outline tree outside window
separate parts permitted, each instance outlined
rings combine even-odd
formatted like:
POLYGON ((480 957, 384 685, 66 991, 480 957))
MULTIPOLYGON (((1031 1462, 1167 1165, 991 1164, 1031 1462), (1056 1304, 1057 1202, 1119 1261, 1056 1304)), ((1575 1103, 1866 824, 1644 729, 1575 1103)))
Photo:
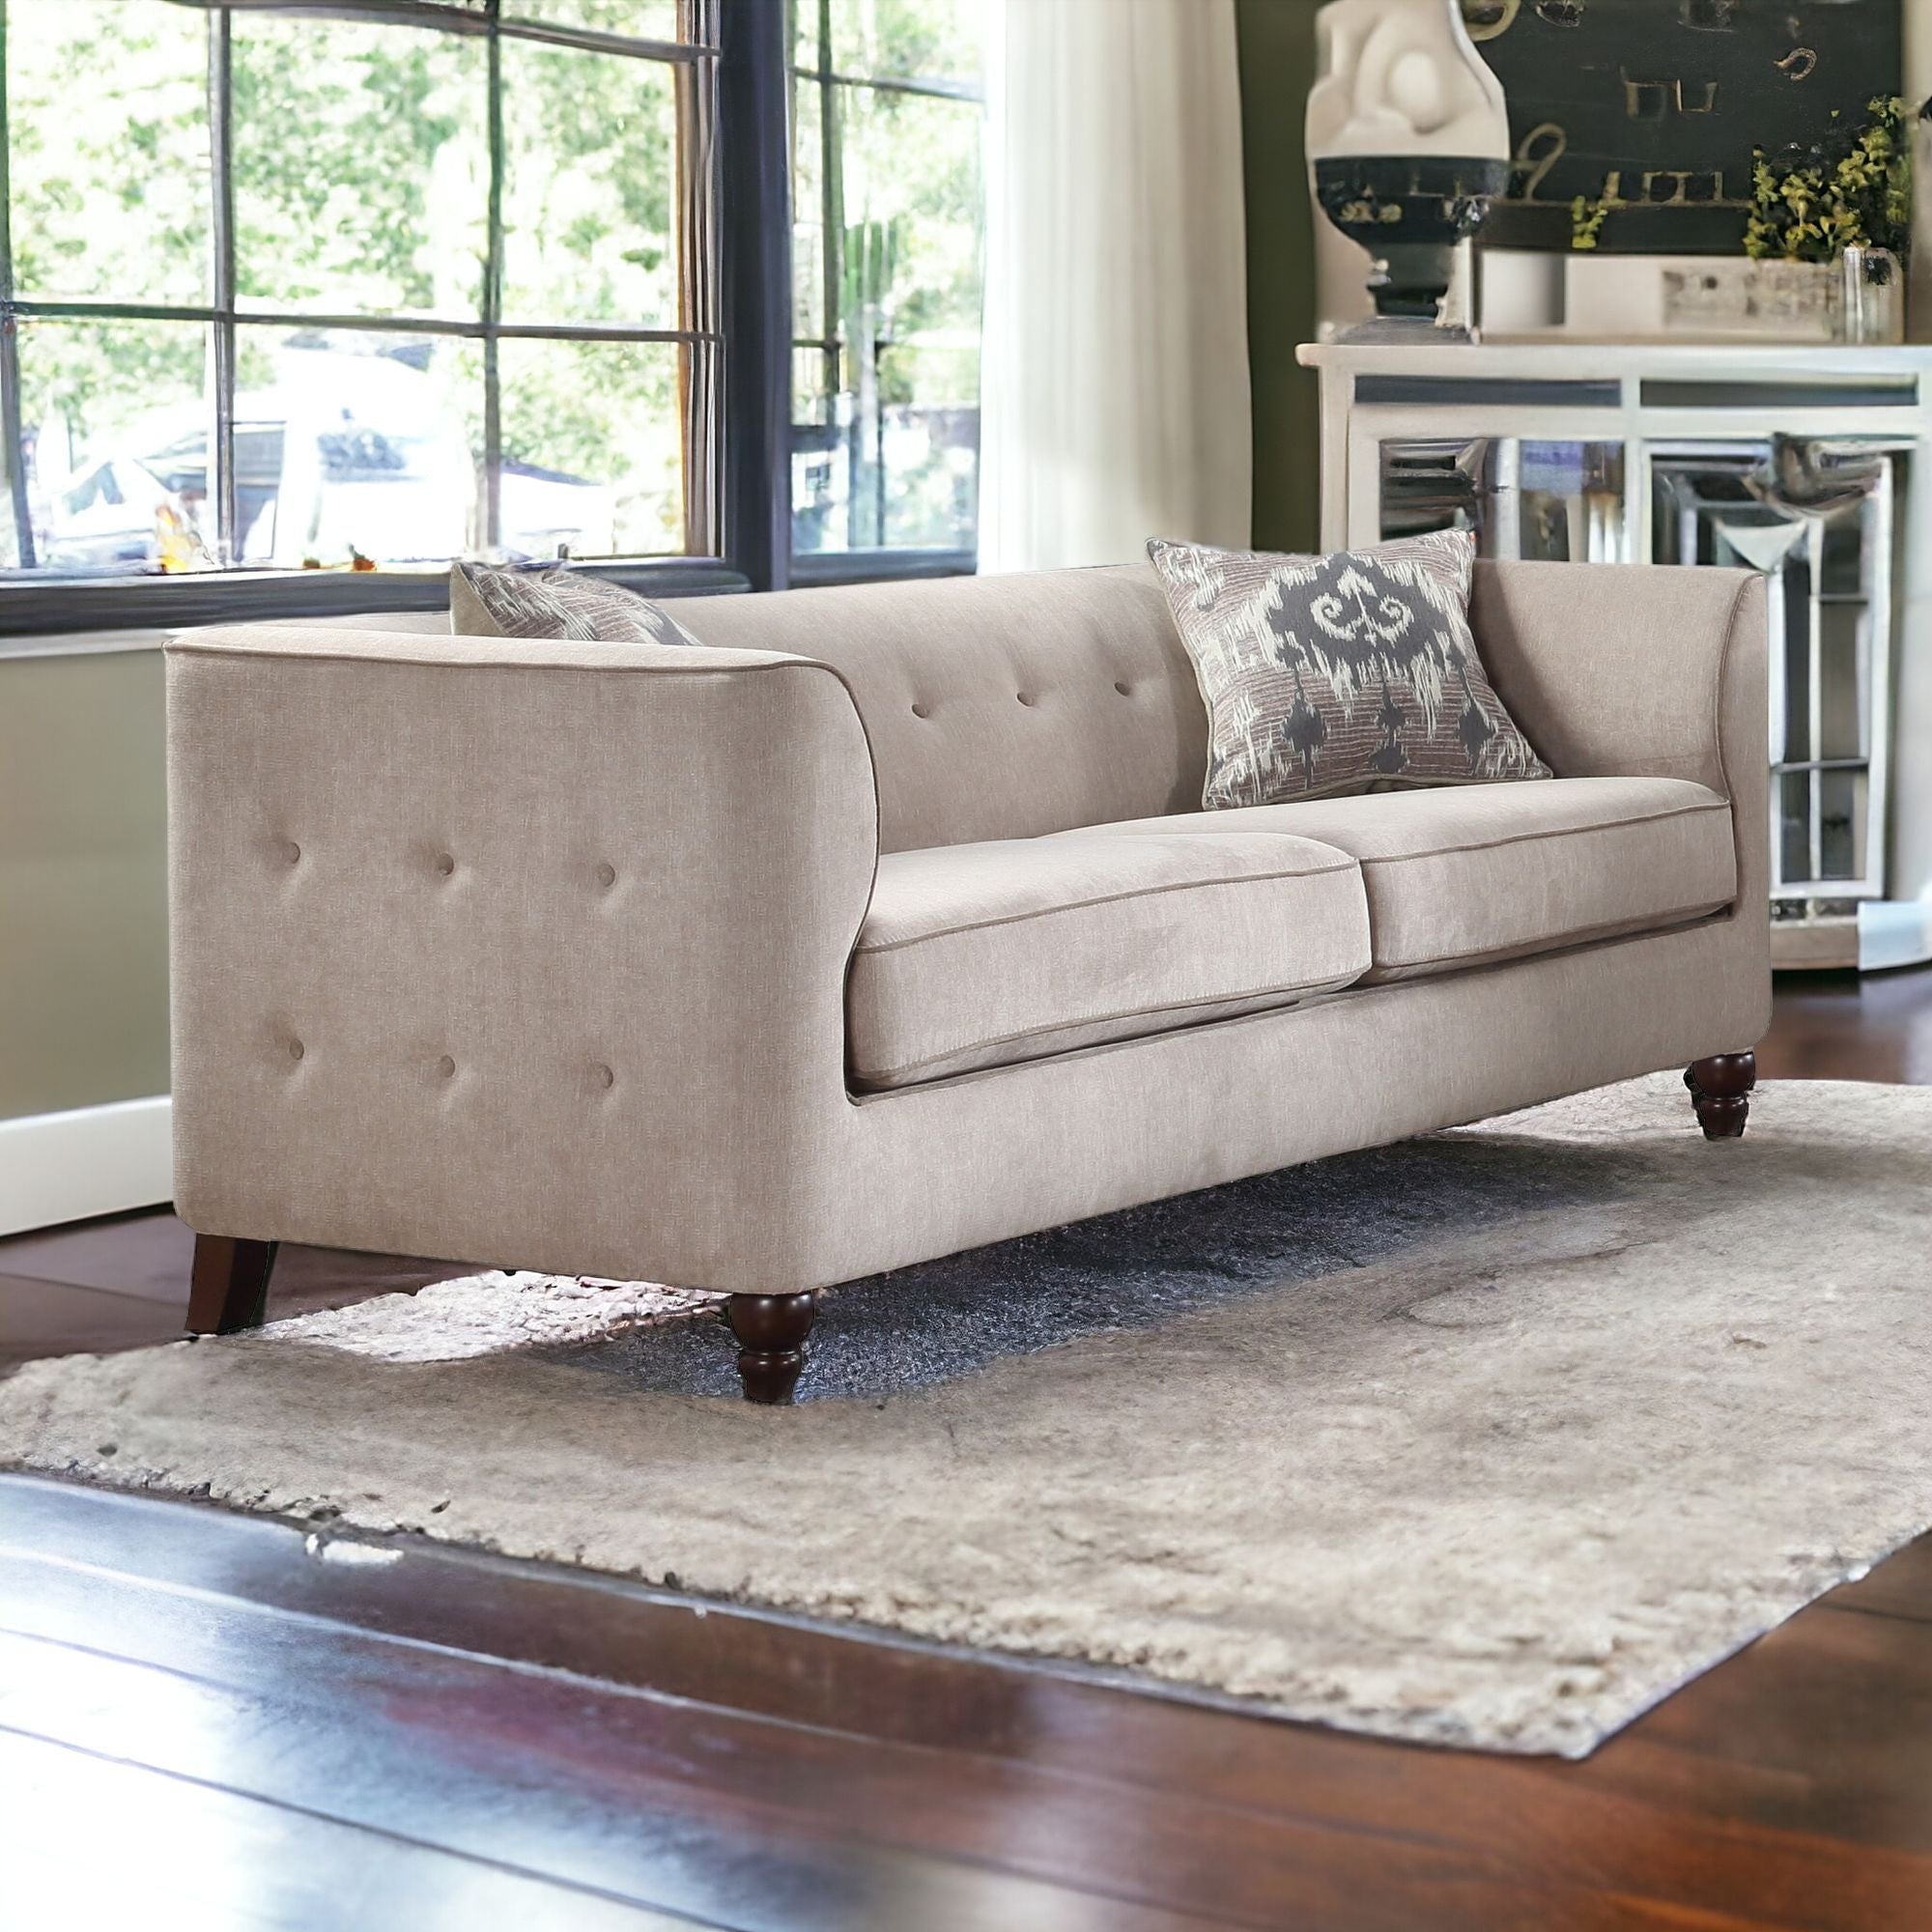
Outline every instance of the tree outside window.
POLYGON ((981 46, 987 0, 791 0, 794 260, 793 550, 799 554, 883 549, 972 553, 977 541, 983 225, 981 46))
POLYGON ((716 85, 713 0, 532 0, 261 9, 180 0, 4 0, 7 222, 0 234, 0 391, 14 516, 0 519, 0 564, 75 574, 441 561, 455 554, 704 555, 719 550, 713 159, 707 139, 716 85))

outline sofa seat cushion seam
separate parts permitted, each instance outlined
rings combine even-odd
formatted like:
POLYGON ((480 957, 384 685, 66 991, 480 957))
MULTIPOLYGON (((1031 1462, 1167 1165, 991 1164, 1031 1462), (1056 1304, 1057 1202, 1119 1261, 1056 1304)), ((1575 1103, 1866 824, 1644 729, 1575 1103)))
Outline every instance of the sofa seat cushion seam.
POLYGON ((1245 886, 1359 870, 1358 861, 1349 858, 1336 865, 1288 871, 1249 874, 1230 878, 1178 881, 1159 886, 1140 888, 1082 900, 953 924, 901 938, 868 943, 863 940, 854 948, 854 957, 881 954, 985 929, 1158 895, 1211 887, 1245 886))
POLYGON ((1731 810, 1727 801, 1715 799, 1639 816, 1611 818, 1581 825, 1551 828, 1418 851, 1378 855, 1358 855, 1357 863, 1362 866, 1389 866, 1442 857, 1493 850, 1525 842, 1536 842, 1659 823, 1686 815, 1731 810))
MULTIPOLYGON (((1719 924, 1736 915, 1736 906, 1665 928, 1609 933, 1598 940, 1557 946, 1549 952, 1470 961, 1457 977, 1507 973, 1535 967, 1552 955, 1576 956, 1600 949, 1606 951, 1650 945, 1719 924)), ((1401 995, 1412 982, 1406 980, 1384 980, 1364 976, 1337 985, 1311 988, 1305 996, 1278 1006, 1226 1017, 1211 1024, 1232 1028, 1281 1024, 1294 1017, 1317 1013, 1333 1003, 1370 1001, 1401 995)), ((1035 1059, 963 1069, 930 1081, 898 1088, 847 1088, 846 1101, 859 1111, 933 1091, 942 1085, 1035 1074, 1062 1056, 1044 1055, 1035 1059)), ((1155 1034, 1099 1041, 1071 1050, 1066 1057, 1107 1056, 1148 1048, 1163 1040, 1171 1040, 1191 1030, 1179 1027, 1155 1034)))
POLYGON ((1435 954, 1416 959, 1376 957, 1371 971, 1390 970, 1410 971, 1425 967, 1481 961, 1523 949, 1522 956, 1534 956, 1571 945, 1585 944, 1593 937, 1619 936, 1633 927, 1632 937, 1661 930, 1667 925, 1710 917, 1734 903, 1732 899, 1704 900, 1655 914, 1634 914, 1624 919, 1602 921, 1550 935, 1541 935, 1519 942, 1486 946, 1459 952, 1435 954))
POLYGON ((1205 1007, 1284 997, 1293 1001, 1352 986, 1361 978, 1361 969, 1343 975, 1332 975, 1309 981, 1295 981, 1245 990, 1236 989, 1183 1001, 1133 1007, 1114 1011, 1065 1019, 1003 1035, 964 1039, 952 1047, 891 1067, 875 1069, 854 1065, 859 1077, 871 1082, 895 1078, 965 1054, 982 1051, 1027 1039, 1136 1018, 1153 1018, 1205 1007))

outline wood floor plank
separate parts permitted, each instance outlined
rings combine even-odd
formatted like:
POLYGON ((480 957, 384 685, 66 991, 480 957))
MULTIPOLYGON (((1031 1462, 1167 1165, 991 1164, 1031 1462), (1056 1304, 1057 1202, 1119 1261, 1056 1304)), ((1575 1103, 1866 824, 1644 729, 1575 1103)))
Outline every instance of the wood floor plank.
POLYGON ((356 1932, 421 1932, 429 1924, 494 1926, 524 1932, 688 1932, 696 1922, 399 1839, 14 1733, 0 1733, 0 1922, 12 1927, 197 1926, 292 1932, 353 1926, 356 1932), (111 1852, 103 1857, 103 1826, 111 1833, 111 1852))
MULTIPOLYGON (((186 1607, 174 1621, 182 1668, 159 1667, 40 1638, 0 1635, 0 1726, 364 1828, 398 1830, 417 1842, 679 1914, 766 1932, 837 1932, 903 1908, 908 1920, 986 1931, 1036 1921, 1078 1927, 1151 1928, 1215 1922, 1216 1915, 905 1850, 893 1842, 895 1765, 878 1762, 864 1778, 841 1778, 809 1734, 755 1734, 683 1721, 677 1708, 539 1673, 494 1668, 466 1658, 396 1657, 397 1646, 281 1617, 251 1633, 222 1605, 186 1607)), ((89 1636, 105 1635, 98 1618, 84 1618, 89 1636)))
MULTIPOLYGON (((193 1234, 169 1210, 155 1210, 78 1223, 0 1238, 0 1276, 14 1276, 151 1302, 167 1310, 186 1309, 193 1234)), ((269 1317, 272 1319, 353 1304, 381 1293, 412 1292, 424 1284, 472 1271, 467 1264, 307 1247, 291 1243, 281 1248, 270 1283, 269 1317)), ((43 1349, 45 1353, 68 1351, 68 1331, 62 1330, 61 1346, 43 1349)), ((73 1304, 77 1310, 91 1306, 84 1292, 73 1304)), ((92 1347, 83 1323, 79 1347, 92 1347)))
MULTIPOLYGON (((379 1565, 328 1560, 358 1553, 353 1541, 318 1539, 306 1556, 300 1529, 260 1518, 15 1477, 0 1519, 0 1541, 151 1581, 222 1590, 234 1598, 480 1654, 517 1658, 675 1698, 922 1748, 1001 1757, 1364 1829, 1396 1829, 1406 1810, 1423 1805, 1439 1822, 1464 1817, 1468 1833, 1492 1833, 1492 1812, 1517 1813, 1554 1778, 1629 1797, 1633 1787, 1606 1775, 1638 1737, 1657 1737, 1669 1718, 1688 1718, 1686 1736, 1705 1730, 1753 1743, 1727 1716, 1730 1705, 1769 1705, 1807 1620, 1795 1621, 1690 1686, 1578 1768, 1544 1760, 1455 1755, 1305 1726, 1283 1726, 911 1643, 858 1641, 843 1633, 670 1597, 641 1586, 399 1539, 379 1565), (1450 1799, 1428 1801, 1446 1761, 1462 1767, 1450 1799)), ((1812 1700, 1794 1715, 1794 1737, 1818 1795, 1875 1832, 1889 1815, 1850 1787, 1834 1802, 1820 1767, 1857 1770, 1826 1755, 1834 1730, 1858 1729, 1883 1690, 1854 1652, 1840 1645, 1835 1671, 1811 1668, 1812 1700)), ((1729 1817, 1723 1784, 1702 1770, 1671 1805, 1729 1817)), ((1913 1563, 1932 1605, 1932 1538, 1889 1560, 1913 1563)), ((1915 1829, 1894 1849, 1932 1851, 1932 1840, 1915 1829)), ((1911 1703, 1897 1700, 1877 1719, 1909 1719, 1911 1703)))
MULTIPOLYGON (((613 1699, 616 1685, 583 1687, 566 1759, 587 1748, 606 1775, 641 1777, 661 1806, 708 1791, 827 1833, 853 1818, 891 1848, 977 1862, 1009 1862, 1038 1881, 1090 1889, 1115 1883, 1145 1902, 1267 1924, 1278 1910, 1322 1910, 1338 1924, 1375 1923, 1350 1897, 1347 1875, 1370 1858, 1388 1895, 1405 1902, 1461 1888, 1473 1924, 1512 1924, 1522 1898, 1616 1913, 1732 1910, 1751 1923, 1861 1927, 1932 1886, 1932 1862, 1889 1843, 1888 1831, 1922 1844, 1924 1833, 1909 1815, 1858 1825, 1859 1790, 1841 1799, 1849 1842, 1759 1820, 1755 1771, 1665 1759, 1631 1785, 1606 1773, 1623 1740, 1584 1767, 1444 1753, 1165 1705, 1132 1695, 910 1650, 897 1656, 887 1701, 931 1713, 933 1731, 893 1744, 851 1733, 881 1714, 860 1675, 846 1678, 853 1708, 823 1713, 841 1728, 821 1735, 793 1714, 777 1725, 694 1700, 690 1674, 670 1697, 613 1699), (976 1704, 1001 1714, 996 1734, 959 1714, 976 1704), (921 1695, 922 1668, 952 1680, 935 1699, 921 1695), (964 1674, 1008 1682, 975 1699, 964 1674), (1036 1830, 1015 1847, 1010 1821, 1023 1815, 1036 1830)), ((400 1659, 316 1622, 355 1617, 354 1592, 462 1602, 469 1595, 424 1573, 471 1558, 405 1552, 381 1565, 301 1562, 298 1575, 327 1586, 301 1612, 173 1596, 187 1611, 168 1610, 123 1577, 55 1570, 38 1582, 18 1556, 0 1575, 0 1598, 46 1629, 259 1694, 272 1693, 298 1658, 322 1672, 353 1720, 365 1706, 396 1711, 395 1677, 472 1734, 546 1738, 556 1721, 548 1679, 507 1689, 467 1658, 400 1659)), ((298 1538, 273 1524, 141 1499, 85 1497, 82 1517, 193 1516, 197 1536, 250 1545, 257 1569, 270 1544, 292 1552, 298 1538)), ((731 1658, 730 1615, 615 1598, 644 1611, 627 1682, 646 1681, 668 1624, 713 1632, 718 1656, 731 1658)), ((550 1622, 572 1629, 606 1592, 570 1583, 554 1588, 550 1622)), ((861 1662, 892 1655, 824 1634, 820 1641, 861 1662)), ((96 1538, 67 1539, 71 1563, 105 1553, 96 1538)), ((765 1638, 785 1643, 800 1633, 765 1626, 765 1638)))
POLYGON ((190 1231, 168 1209, 111 1216, 0 1237, 0 1274, 16 1274, 185 1306, 193 1237, 190 1231))
MULTIPOLYGON (((1855 1846, 1905 1849, 1932 1867, 1932 1622, 1818 1607, 1771 1633, 1725 1665, 1695 1680, 1646 1718, 1624 1751, 1599 1753, 1584 1769, 1593 1787, 1644 1796, 1675 1813, 1722 1811, 1782 1837, 1803 1833, 1855 1846)), ((1923 1896, 1926 1923, 1932 1926, 1932 1870, 1923 1896)))
POLYGON ((1759 1078, 1825 1078, 1932 1085, 1932 969, 1861 975, 1854 973, 1786 973, 1776 978, 1773 1024, 1757 1050, 1759 1078))
POLYGON ((1827 1600, 1835 1607, 1868 1613, 1932 1621, 1932 1534, 1925 1535, 1874 1567, 1862 1579, 1842 1586, 1827 1600))
POLYGON ((150 1346, 179 1338, 183 1331, 182 1310, 151 1299, 0 1272, 0 1361, 12 1362, 69 1352, 98 1352, 150 1346))
MULTIPOLYGON (((510 1825, 539 1870, 588 1873, 600 1889, 734 1921, 744 1906, 712 1889, 746 1871, 755 1893, 786 1892, 775 1924, 840 1926, 866 1898, 871 1876, 889 1875, 895 1889, 954 1893, 945 1923, 1002 1923, 1025 1891, 1085 1893, 1094 1922, 1113 1923, 1135 1906, 1267 1926, 1290 1912, 1342 1913, 1356 1847, 1296 1821, 1265 1820, 1169 1795, 1136 1798, 1101 1781, 984 1759, 952 1760, 417 1649, 359 1634, 204 1601, 164 1616, 116 1583, 36 1594, 36 1605, 95 1650, 0 1636, 0 1722, 195 1777, 216 1776, 262 1798, 379 1823, 407 1792, 417 1833, 445 1848, 483 1855, 510 1825), (841 1885, 778 1886, 778 1864, 812 1865, 838 1839, 850 1846, 841 1885), (249 1748, 262 1736, 302 1738, 300 1758, 249 1748), (312 1689, 290 1684, 298 1657, 312 1689)), ((1471 1900, 1469 1923, 1493 1922, 1501 1902, 1485 1860, 1447 1855, 1425 1841, 1391 1840, 1377 1857, 1406 1875, 1406 1890, 1459 1889, 1471 1900)), ((11 1567, 0 1592, 16 1617, 22 1576, 11 1567)))
MULTIPOLYGON (((270 1287, 268 1316, 271 1321, 319 1310, 350 1306, 382 1293, 412 1293, 427 1283, 456 1278, 476 1271, 476 1264, 385 1256, 284 1244, 278 1253, 270 1287)), ((520 1258, 509 1257, 501 1264, 518 1266, 520 1258)))

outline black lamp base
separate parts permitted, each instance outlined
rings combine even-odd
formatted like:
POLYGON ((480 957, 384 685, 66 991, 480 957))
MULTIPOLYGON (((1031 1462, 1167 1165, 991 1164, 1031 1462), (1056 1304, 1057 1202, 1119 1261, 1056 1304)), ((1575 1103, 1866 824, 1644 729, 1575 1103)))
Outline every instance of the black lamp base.
POLYGON ((1510 163, 1487 156, 1334 156, 1315 162, 1316 194, 1330 222, 1368 251, 1376 265, 1367 282, 1380 321, 1435 325, 1452 279, 1455 248, 1483 226, 1492 201, 1508 188, 1510 163))

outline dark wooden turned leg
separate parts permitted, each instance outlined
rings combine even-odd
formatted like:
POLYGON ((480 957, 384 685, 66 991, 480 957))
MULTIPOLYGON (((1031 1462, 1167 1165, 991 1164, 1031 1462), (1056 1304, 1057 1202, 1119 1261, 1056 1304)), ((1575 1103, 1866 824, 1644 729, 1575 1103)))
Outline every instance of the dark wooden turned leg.
POLYGON ((198 1235, 195 1238, 186 1328, 194 1334, 228 1333, 260 1325, 264 1318, 268 1286, 278 1243, 198 1235))
POLYGON ((1705 1136, 1712 1140, 1743 1136, 1746 1129, 1750 1094, 1756 1084, 1755 1057, 1753 1051, 1709 1057, 1694 1062, 1687 1068, 1684 1078, 1705 1136))
POLYGON ((816 1294, 809 1292, 775 1295, 733 1293, 726 1304, 726 1320, 740 1346, 738 1367, 745 1400, 760 1404, 789 1405, 805 1360, 805 1344, 815 1316, 816 1294))

